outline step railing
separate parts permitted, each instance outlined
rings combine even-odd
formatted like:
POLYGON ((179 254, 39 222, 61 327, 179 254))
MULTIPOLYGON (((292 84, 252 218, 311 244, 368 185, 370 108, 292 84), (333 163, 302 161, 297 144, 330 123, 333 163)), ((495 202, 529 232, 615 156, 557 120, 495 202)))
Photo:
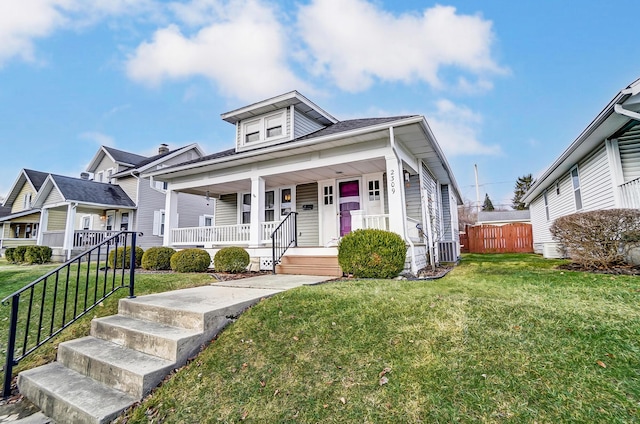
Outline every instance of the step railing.
POLYGON ((122 231, 118 232, 39 278, 2 300, 2 305, 11 307, 4 373, 3 397, 11 395, 11 387, 13 367, 23 359, 86 314, 119 289, 129 287, 129 298, 134 298, 135 276, 135 262, 136 232, 122 231), (116 265, 111 270, 108 261, 109 253, 122 247, 131 251, 128 265, 125 261, 127 254, 115 254, 116 265))
POLYGON ((290 212, 276 228, 271 235, 272 245, 272 270, 275 275, 276 272, 276 266, 280 261, 289 247, 293 246, 297 248, 297 212, 290 212))

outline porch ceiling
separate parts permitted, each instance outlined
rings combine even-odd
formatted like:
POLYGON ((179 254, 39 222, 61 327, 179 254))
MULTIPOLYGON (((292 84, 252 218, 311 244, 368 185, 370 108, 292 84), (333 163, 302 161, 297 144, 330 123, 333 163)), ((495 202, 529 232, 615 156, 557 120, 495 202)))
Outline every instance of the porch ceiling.
MULTIPOLYGON (((265 177, 265 184, 266 188, 271 188, 299 184, 313 183, 319 181, 331 179, 344 179, 357 177, 366 174, 386 171, 386 164, 384 158, 366 161, 357 161, 324 167, 313 168, 299 171, 272 175, 265 177)), ((243 180, 236 181, 223 184, 205 185, 184 190, 184 192, 204 196, 208 190, 211 196, 233 193, 243 192, 247 192, 251 190, 251 182, 248 178, 243 180)))

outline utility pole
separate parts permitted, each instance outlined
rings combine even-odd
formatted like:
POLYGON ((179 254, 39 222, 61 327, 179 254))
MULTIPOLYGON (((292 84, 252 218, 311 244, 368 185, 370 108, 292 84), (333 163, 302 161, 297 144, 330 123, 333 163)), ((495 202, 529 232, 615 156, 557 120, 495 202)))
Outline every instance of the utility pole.
POLYGON ((480 211, 480 197, 479 193, 478 174, 478 169, 477 164, 474 164, 475 174, 476 197, 477 211, 478 214, 480 211))

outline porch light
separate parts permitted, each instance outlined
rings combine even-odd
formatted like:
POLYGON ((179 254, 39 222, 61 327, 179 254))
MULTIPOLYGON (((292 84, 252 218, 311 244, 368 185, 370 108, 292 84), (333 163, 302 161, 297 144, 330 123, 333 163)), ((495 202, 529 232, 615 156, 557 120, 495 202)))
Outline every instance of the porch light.
POLYGON ((410 174, 407 170, 403 170, 403 174, 404 176, 405 182, 409 182, 410 180, 410 174))
POLYGON ((290 202, 291 200, 291 193, 289 192, 285 192, 283 198, 284 202, 290 202))
POLYGON ((206 192, 205 199, 207 203, 207 206, 209 206, 210 198, 210 193, 208 189, 206 192))

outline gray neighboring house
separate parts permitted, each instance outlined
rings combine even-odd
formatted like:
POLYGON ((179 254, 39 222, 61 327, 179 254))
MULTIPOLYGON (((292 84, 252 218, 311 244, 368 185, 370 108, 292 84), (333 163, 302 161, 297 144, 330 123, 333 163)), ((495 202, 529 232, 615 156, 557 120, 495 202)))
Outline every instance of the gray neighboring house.
POLYGON ((559 217, 578 212, 617 208, 629 208, 640 209, 640 78, 620 91, 569 146, 540 177, 536 179, 522 200, 530 206, 535 252, 541 253, 546 257, 557 257, 561 255, 557 244, 553 239, 549 230, 553 222, 559 217))
POLYGON ((529 210, 511 210, 507 211, 479 211, 476 224, 481 225, 500 225, 518 223, 529 223, 531 222, 529 210))

